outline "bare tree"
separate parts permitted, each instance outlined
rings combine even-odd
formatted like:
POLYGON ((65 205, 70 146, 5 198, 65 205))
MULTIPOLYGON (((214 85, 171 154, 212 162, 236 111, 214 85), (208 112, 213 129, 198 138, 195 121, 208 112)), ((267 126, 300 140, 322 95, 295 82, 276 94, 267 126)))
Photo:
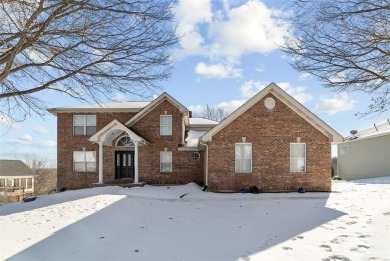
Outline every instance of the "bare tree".
POLYGON ((3 117, 7 117, 13 120, 22 120, 31 113, 43 114, 46 103, 40 97, 47 97, 51 91, 61 92, 80 100, 98 102, 104 98, 111 98, 115 92, 131 93, 143 96, 149 96, 156 90, 158 81, 169 78, 172 67, 170 48, 178 42, 172 23, 173 16, 171 11, 174 0, 19 0, 0 0, 0 111, 3 117))
POLYGON ((387 111, 390 106, 390 15, 390 4, 388 0, 383 1, 371 0, 294 0, 292 6, 294 13, 291 20, 292 29, 289 36, 285 38, 285 44, 281 49, 292 57, 292 66, 299 71, 309 73, 325 83, 325 86, 339 92, 344 91, 348 92, 359 91, 367 93, 371 96, 372 102, 365 112, 361 112, 360 115, 377 114, 387 111))
POLYGON ((57 171, 54 167, 52 163, 50 163, 46 158, 40 157, 35 154, 26 155, 24 159, 25 164, 31 168, 35 174, 34 183, 34 194, 48 194, 56 188, 57 180, 57 171))
POLYGON ((225 112, 225 111, 223 107, 215 106, 211 106, 207 104, 203 107, 203 111, 202 112, 198 114, 194 114, 195 117, 200 117, 205 118, 219 122, 226 118, 229 114, 230 113, 225 112))

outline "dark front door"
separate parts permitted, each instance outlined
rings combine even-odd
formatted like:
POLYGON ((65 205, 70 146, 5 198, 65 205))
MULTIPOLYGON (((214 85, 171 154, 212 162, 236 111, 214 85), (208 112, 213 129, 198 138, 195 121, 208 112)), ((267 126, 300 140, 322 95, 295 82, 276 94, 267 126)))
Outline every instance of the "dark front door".
POLYGON ((130 178, 134 179, 134 152, 130 151, 116 151, 115 154, 116 169, 115 176, 116 179, 130 178))

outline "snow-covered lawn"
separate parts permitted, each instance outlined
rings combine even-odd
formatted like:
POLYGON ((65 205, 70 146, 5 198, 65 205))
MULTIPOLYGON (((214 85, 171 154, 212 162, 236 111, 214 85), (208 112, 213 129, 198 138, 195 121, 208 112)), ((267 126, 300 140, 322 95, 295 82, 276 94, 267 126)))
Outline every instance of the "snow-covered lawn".
POLYGON ((332 193, 304 193, 224 194, 202 192, 200 187, 194 184, 180 186, 131 188, 127 189, 111 187, 77 190, 46 196, 39 196, 35 201, 27 203, 17 203, 0 206, 0 259, 19 260, 390 260, 390 177, 378 179, 351 182, 334 181, 332 193))

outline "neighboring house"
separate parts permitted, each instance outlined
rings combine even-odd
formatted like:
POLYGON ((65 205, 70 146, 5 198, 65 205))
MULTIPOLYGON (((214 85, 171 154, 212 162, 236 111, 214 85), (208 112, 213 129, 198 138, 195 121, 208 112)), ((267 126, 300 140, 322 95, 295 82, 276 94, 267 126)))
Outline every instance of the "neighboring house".
POLYGON ((189 110, 168 94, 164 93, 151 102, 131 102, 49 109, 58 116, 58 188, 64 187, 72 189, 87 187, 93 183, 102 183, 125 179, 136 182, 145 182, 149 184, 181 184, 192 182, 207 185, 210 191, 235 191, 255 185, 263 191, 294 191, 302 186, 309 191, 331 191, 331 143, 344 140, 340 135, 275 84, 272 83, 226 118, 221 123, 199 118, 192 118, 189 110))
POLYGON ((20 160, 0 160, 0 188, 8 188, 6 189, 19 188, 24 189, 25 192, 34 192, 34 173, 25 163, 20 160))
MULTIPOLYGON (((390 176, 390 120, 388 119, 378 123, 371 127, 346 137, 346 141, 338 145, 338 176, 346 180, 390 176)), ((352 130, 351 133, 355 133, 352 130)))

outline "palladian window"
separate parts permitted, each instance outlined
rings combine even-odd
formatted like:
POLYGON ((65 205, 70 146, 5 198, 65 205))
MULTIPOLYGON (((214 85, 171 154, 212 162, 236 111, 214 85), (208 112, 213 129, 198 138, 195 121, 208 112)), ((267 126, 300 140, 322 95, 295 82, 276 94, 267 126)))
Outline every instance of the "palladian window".
POLYGON ((116 146, 121 147, 134 147, 134 144, 129 136, 124 136, 119 139, 118 140, 116 144, 116 146))

